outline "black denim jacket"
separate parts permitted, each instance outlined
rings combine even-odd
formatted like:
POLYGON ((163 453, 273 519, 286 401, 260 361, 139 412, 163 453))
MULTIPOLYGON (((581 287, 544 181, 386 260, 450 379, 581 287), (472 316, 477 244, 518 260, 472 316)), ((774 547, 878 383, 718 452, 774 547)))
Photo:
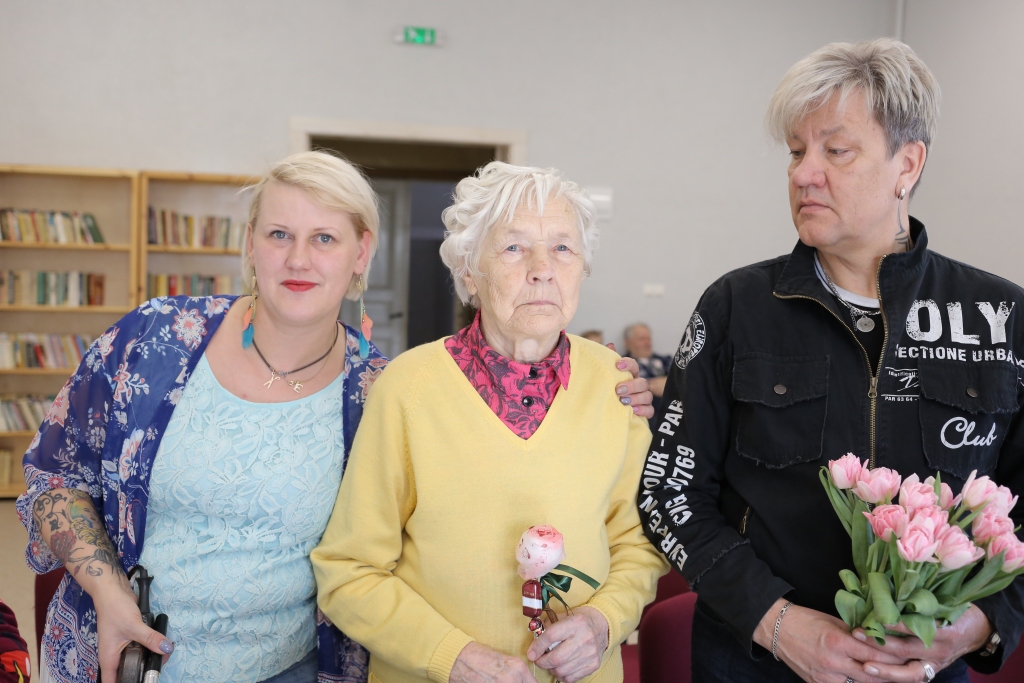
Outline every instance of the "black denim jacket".
MULTIPOLYGON (((1024 434, 1019 411, 1024 393, 1024 290, 1008 281, 929 251, 923 224, 911 218, 912 250, 883 258, 877 276, 887 340, 878 367, 871 367, 867 354, 844 321, 848 318, 814 273, 813 250, 800 242, 790 255, 733 271, 708 287, 691 318, 672 366, 637 499, 647 536, 692 585, 703 608, 721 620, 756 657, 751 638, 758 623, 779 597, 833 615, 840 570, 853 567, 849 540, 819 481, 819 467, 849 451, 907 476, 915 472, 923 479, 939 470, 956 493, 973 469, 1024 495, 1024 434)), ((993 657, 967 656, 969 665, 981 671, 995 670, 1016 645, 1024 627, 1024 580, 1020 579, 1003 592, 977 602, 1005 642, 993 657)), ((1024 501, 1011 514, 1018 524, 1024 522, 1024 501)))

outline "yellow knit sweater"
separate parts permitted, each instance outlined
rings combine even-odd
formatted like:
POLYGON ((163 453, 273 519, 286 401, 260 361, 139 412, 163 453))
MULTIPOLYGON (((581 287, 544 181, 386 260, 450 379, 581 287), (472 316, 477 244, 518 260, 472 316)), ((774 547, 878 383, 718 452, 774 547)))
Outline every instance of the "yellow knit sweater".
MULTIPOLYGON (((591 605, 609 621, 611 643, 600 670, 588 680, 618 682, 623 676, 619 645, 637 625, 644 605, 653 600, 657 579, 668 567, 643 535, 634 499, 650 439, 647 422, 617 401, 613 385, 629 376, 614 370, 614 352, 574 335, 571 339, 569 389, 560 389, 538 431, 527 441, 518 437, 488 408, 440 341, 414 348, 395 359, 376 382, 369 397, 331 520, 312 558, 321 610, 345 633, 371 650, 370 679, 390 683, 430 680, 446 683, 458 654, 472 640, 523 659, 533 637, 523 616, 515 550, 520 536, 531 525, 552 524, 564 535, 567 563, 602 583, 597 592, 577 578, 566 596, 570 606, 591 605)), ((539 682, 552 680, 543 669, 535 669, 539 682)))

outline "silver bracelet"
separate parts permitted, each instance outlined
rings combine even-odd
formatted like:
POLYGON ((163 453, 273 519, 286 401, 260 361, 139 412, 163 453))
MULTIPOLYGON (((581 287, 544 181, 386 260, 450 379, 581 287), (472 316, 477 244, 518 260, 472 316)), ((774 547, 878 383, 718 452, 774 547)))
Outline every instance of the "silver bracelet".
POLYGON ((790 601, 785 604, 781 609, 776 620, 771 650, 772 654, 776 661, 780 661, 777 652, 778 639, 779 637, 782 620, 784 615, 788 609, 794 602, 790 601))

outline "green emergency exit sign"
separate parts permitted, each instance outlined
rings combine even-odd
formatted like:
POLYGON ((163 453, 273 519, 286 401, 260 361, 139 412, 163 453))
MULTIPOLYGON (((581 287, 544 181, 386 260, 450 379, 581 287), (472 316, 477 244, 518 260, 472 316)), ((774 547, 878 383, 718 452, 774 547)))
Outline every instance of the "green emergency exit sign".
POLYGON ((435 29, 426 27, 405 26, 403 31, 404 43, 408 44, 429 45, 435 45, 437 34, 435 29))

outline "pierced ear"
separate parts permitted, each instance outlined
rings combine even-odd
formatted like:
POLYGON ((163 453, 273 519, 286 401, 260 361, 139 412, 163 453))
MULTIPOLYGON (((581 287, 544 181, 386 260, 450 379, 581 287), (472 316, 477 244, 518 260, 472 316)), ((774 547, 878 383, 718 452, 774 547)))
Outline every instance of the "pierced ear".
POLYGON ((923 141, 916 141, 906 144, 901 152, 903 158, 902 169, 900 175, 900 181, 901 185, 906 186, 908 192, 911 192, 918 181, 923 171, 927 156, 927 148, 923 141))
POLYGON ((366 229, 360 238, 359 254, 353 272, 356 274, 361 274, 365 272, 371 259, 370 252, 370 247, 372 240, 372 234, 366 229))

